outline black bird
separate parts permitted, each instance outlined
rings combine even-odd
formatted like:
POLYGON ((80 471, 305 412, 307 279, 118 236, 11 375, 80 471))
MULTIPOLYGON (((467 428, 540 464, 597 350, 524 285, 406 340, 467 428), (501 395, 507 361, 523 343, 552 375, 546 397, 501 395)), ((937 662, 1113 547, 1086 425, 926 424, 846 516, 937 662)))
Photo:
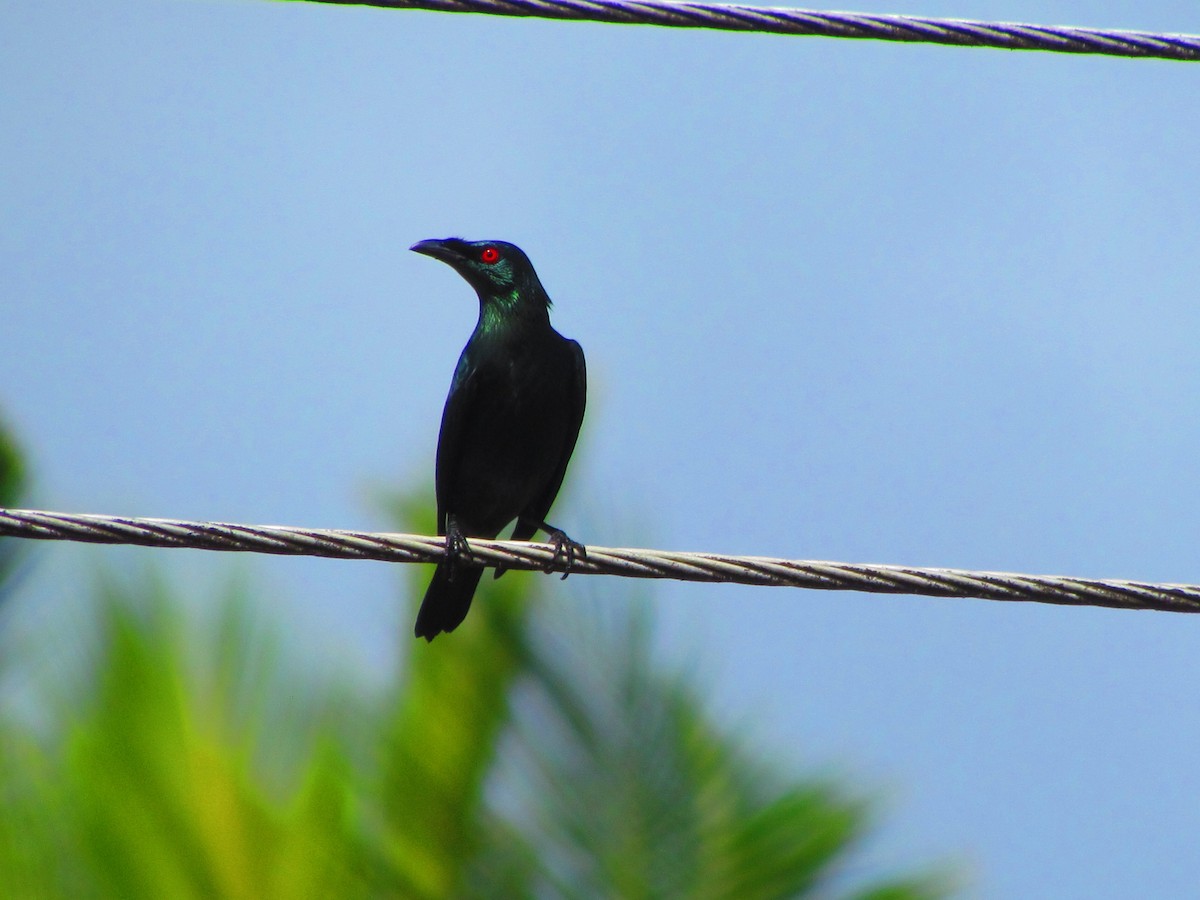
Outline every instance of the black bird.
POLYGON ((568 568, 586 549, 544 521, 562 483, 584 415, 586 392, 585 361, 580 345, 555 331, 549 321, 550 300, 526 254, 508 242, 449 239, 420 241, 410 249, 449 264, 476 290, 479 300, 479 320, 457 363, 443 413, 437 451, 436 472, 438 534, 446 537, 447 558, 438 565, 416 619, 415 635, 431 641, 437 634, 454 630, 466 616, 482 572, 481 566, 471 564, 468 537, 493 538, 515 518, 513 540, 529 540, 541 527, 555 545, 555 559, 565 559, 568 568))

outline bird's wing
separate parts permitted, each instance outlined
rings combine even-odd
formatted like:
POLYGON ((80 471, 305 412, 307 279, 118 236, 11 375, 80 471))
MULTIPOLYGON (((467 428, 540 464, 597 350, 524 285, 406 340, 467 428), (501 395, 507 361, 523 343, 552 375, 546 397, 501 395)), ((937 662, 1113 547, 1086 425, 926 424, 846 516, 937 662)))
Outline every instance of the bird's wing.
POLYGON ((445 535, 447 530, 448 502, 456 479, 463 448, 462 437, 465 423, 470 420, 471 410, 478 392, 478 370, 470 366, 464 357, 458 365, 445 404, 439 434, 436 457, 435 487, 437 500, 437 526, 439 535, 445 535))
POLYGON ((568 340, 573 362, 568 400, 570 406, 568 427, 562 451, 552 474, 546 482, 544 488, 519 518, 512 535, 512 540, 529 540, 537 530, 539 522, 543 522, 559 491, 583 421, 586 404, 586 370, 584 354, 580 345, 575 340, 568 340))

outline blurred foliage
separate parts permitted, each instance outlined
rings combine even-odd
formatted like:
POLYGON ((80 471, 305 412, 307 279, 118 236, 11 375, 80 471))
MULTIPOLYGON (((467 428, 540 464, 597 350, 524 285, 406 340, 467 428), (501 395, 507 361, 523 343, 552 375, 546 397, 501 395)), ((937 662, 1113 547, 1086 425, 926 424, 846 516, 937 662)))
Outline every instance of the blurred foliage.
MULTIPOLYGON (((883 881, 868 889, 840 888, 853 845, 869 824, 867 805, 836 784, 786 775, 713 725, 689 680, 663 673, 653 658, 650 627, 627 597, 571 605, 538 603, 539 577, 513 572, 501 580, 486 579, 465 626, 431 644, 407 640, 407 658, 393 688, 372 691, 304 665, 279 650, 244 589, 215 600, 220 613, 198 623, 159 579, 105 580, 97 592, 98 632, 80 683, 34 705, 39 715, 20 714, 12 702, 0 707, 0 896, 18 898, 207 898, 684 897, 707 898, 854 897, 902 900, 944 895, 946 882, 932 875, 883 881)), ((432 523, 429 505, 397 500, 393 505, 406 531, 432 523)), ((420 597, 428 569, 408 567, 410 594, 420 597)))
MULTIPOLYGON (((26 471, 23 457, 14 438, 2 419, 0 419, 0 507, 18 507, 24 498, 26 487, 26 471)), ((6 590, 16 569, 17 556, 24 549, 24 542, 13 539, 0 538, 0 602, 4 598, 6 590)))

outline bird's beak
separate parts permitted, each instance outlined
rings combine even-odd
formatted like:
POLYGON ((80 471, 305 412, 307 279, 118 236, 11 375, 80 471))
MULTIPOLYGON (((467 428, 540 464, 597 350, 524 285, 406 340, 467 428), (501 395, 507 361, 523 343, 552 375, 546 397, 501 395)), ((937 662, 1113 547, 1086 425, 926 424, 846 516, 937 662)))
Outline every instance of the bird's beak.
POLYGON ((452 265, 460 260, 460 255, 444 240, 430 239, 421 241, 411 246, 410 250, 439 260, 452 265))

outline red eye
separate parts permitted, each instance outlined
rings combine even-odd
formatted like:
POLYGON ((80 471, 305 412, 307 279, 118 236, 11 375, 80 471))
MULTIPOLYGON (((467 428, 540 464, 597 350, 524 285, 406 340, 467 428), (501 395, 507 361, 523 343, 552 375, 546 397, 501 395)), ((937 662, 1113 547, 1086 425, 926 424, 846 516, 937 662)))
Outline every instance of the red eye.
POLYGON ((500 253, 494 246, 488 246, 483 249, 479 258, 486 264, 492 264, 496 262, 500 259, 500 253))

